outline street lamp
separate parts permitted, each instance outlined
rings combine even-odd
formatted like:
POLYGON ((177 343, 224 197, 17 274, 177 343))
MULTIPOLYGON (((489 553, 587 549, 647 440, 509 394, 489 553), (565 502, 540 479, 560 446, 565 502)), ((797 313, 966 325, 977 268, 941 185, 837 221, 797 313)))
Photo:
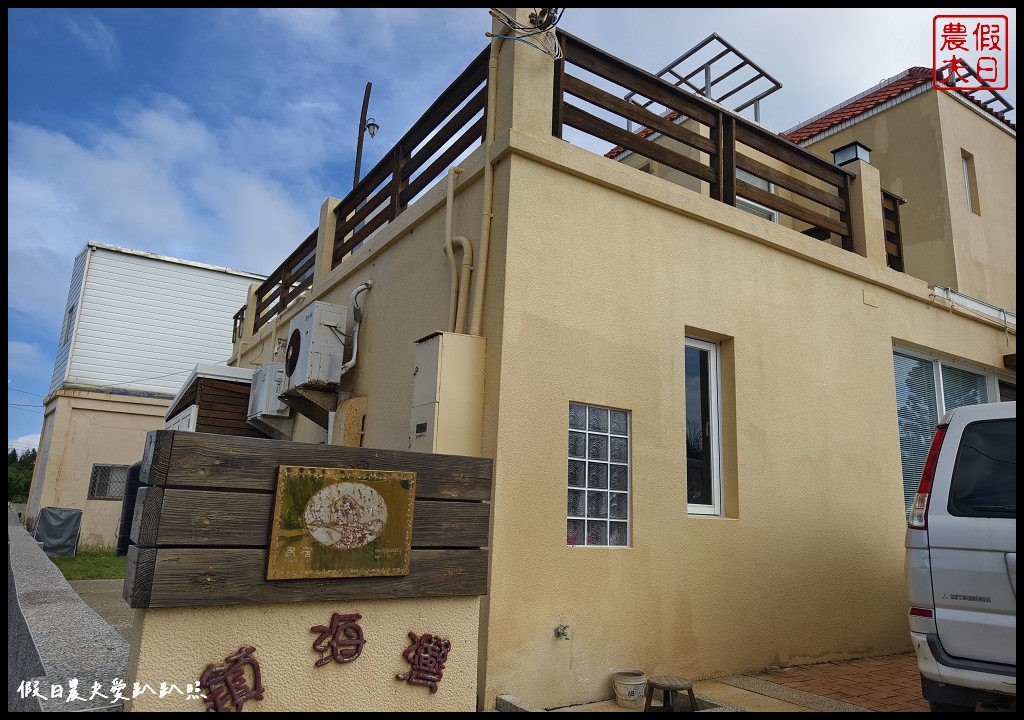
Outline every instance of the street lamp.
POLYGON ((373 118, 367 118, 368 103, 372 86, 372 83, 367 82, 365 90, 361 113, 356 152, 354 173, 353 190, 358 183, 360 178, 361 157, 362 153, 364 131, 368 133, 372 139, 379 129, 379 126, 373 118))

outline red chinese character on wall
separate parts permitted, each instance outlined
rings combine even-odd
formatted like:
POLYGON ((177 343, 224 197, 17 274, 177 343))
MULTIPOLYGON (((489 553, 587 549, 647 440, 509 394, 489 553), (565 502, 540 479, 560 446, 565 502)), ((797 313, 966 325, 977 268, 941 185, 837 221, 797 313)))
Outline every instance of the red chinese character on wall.
POLYGON ((313 626, 310 631, 320 634, 313 644, 313 649, 323 655, 314 665, 319 667, 333 661, 340 663, 354 662, 359 656, 365 643, 361 627, 355 622, 361 619, 361 614, 351 614, 345 615, 334 613, 331 619, 330 627, 322 626, 313 626), (322 657, 329 649, 332 654, 328 657, 322 657))
POLYGON ((410 684, 417 684, 427 686, 432 694, 437 692, 438 684, 442 678, 444 668, 451 646, 449 640, 430 634, 419 636, 409 631, 409 638, 413 641, 403 653, 403 657, 411 664, 411 671, 407 673, 397 674, 395 679, 404 680, 410 684))
POLYGON ((208 712, 241 712, 243 704, 248 700, 262 700, 264 695, 259 664, 252 654, 256 649, 252 647, 241 647, 237 652, 225 658, 226 666, 209 664, 201 674, 199 686, 207 691, 205 701, 210 704, 208 712), (247 680, 245 670, 246 666, 250 667, 252 678, 251 688, 247 680))

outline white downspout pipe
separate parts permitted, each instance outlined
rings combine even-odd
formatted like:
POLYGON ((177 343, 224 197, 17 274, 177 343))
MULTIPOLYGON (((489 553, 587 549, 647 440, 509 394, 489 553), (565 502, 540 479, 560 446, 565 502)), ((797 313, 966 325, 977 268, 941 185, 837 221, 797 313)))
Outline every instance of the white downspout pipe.
POLYGON ((479 335, 482 323, 482 311, 488 259, 493 203, 493 168, 491 156, 491 150, 494 140, 497 111, 496 105, 497 87, 498 55, 502 38, 492 36, 491 41, 487 83, 487 106, 488 118, 485 139, 483 206, 480 237, 479 266, 473 288, 470 335, 479 335))

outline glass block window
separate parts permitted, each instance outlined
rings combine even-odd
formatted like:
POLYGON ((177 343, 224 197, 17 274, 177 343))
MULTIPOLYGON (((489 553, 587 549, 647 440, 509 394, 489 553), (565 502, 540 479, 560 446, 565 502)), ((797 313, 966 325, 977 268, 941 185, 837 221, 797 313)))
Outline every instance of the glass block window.
POLYGON ((127 479, 129 465, 122 465, 95 464, 92 469, 88 493, 88 500, 122 500, 126 491, 127 479))
POLYGON ((630 500, 630 419, 628 411, 574 403, 570 403, 568 421, 568 472, 567 545, 610 546, 629 546, 630 500))

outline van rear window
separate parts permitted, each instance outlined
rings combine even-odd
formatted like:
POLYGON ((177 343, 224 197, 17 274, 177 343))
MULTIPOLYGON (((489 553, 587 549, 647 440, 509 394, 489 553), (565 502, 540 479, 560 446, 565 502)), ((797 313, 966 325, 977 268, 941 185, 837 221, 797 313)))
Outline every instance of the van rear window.
POLYGON ((953 515, 967 517, 1016 517, 1016 418, 1001 420, 981 421, 969 424, 964 430, 954 467, 949 505, 949 512, 953 515))

